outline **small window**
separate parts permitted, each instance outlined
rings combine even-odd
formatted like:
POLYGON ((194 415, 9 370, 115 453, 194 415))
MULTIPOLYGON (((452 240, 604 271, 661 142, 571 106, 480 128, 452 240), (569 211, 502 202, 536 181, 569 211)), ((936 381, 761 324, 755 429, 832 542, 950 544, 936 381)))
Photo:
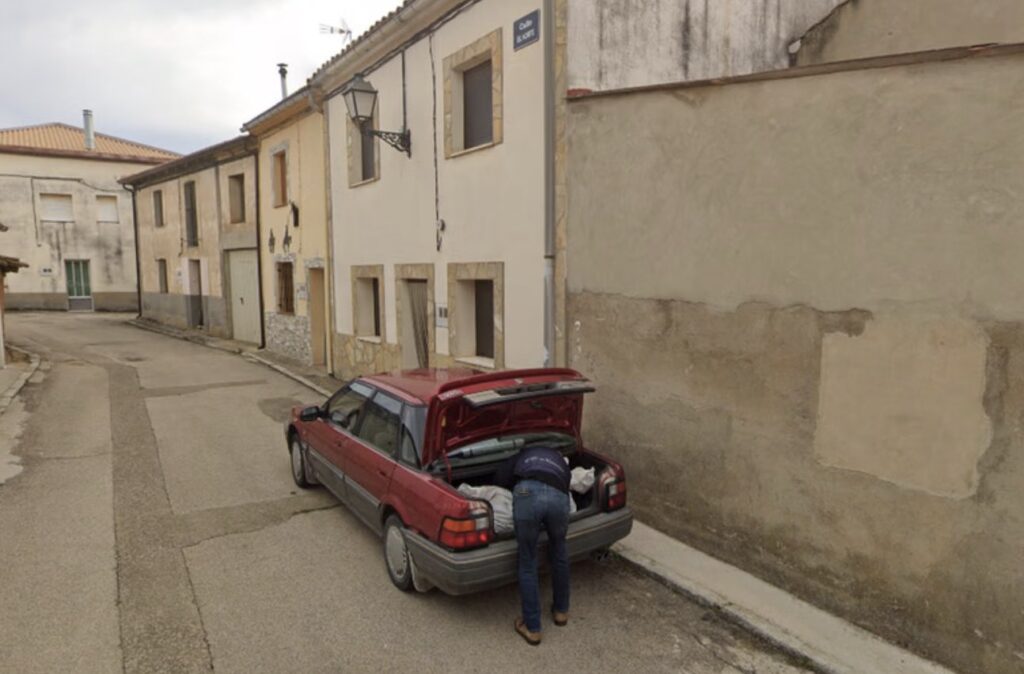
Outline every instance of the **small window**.
POLYGON ((464 150, 493 143, 493 105, 492 62, 488 60, 462 72, 463 86, 463 102, 464 150))
POLYGON ((153 219, 155 227, 161 227, 165 226, 163 204, 163 194, 162 190, 155 190, 153 193, 153 219))
POLYGON ((380 281, 377 277, 370 278, 356 278, 355 308, 356 312, 356 335, 366 337, 378 337, 382 336, 381 323, 380 281))
POLYGON ((502 30, 498 29, 446 57, 443 62, 444 82, 444 138, 446 159, 467 151, 502 144, 504 134, 502 30))
POLYGON ((343 388, 330 399, 327 404, 327 417, 331 423, 342 428, 356 429, 359 413, 367 399, 372 396, 373 390, 365 385, 354 381, 350 386, 343 388))
POLYGON ((168 284, 167 259, 157 259, 157 266, 159 289, 160 294, 168 294, 168 284))
POLYGON ((369 444, 390 456, 395 456, 399 441, 401 402, 385 394, 378 393, 366 406, 356 435, 369 444))
POLYGON ((72 196, 69 194, 40 194, 40 219, 44 221, 67 222, 74 222, 72 196))
POLYGON ((244 222, 246 218, 245 211, 245 190, 244 175, 233 175, 229 177, 229 197, 230 219, 230 223, 239 223, 244 222))
POLYGON ((186 228, 186 244, 191 247, 197 246, 199 242, 195 181, 189 181, 184 184, 184 200, 186 228))
POLYGON ((366 181, 376 178, 376 146, 375 137, 370 133, 372 126, 368 123, 360 126, 360 150, 361 172, 361 180, 366 181))
POLYGON ((272 155, 272 176, 273 206, 278 207, 286 205, 288 198, 287 165, 286 151, 281 151, 272 155))
POLYGON ((278 292, 277 303, 277 312, 280 314, 294 314, 293 265, 291 262, 281 262, 277 264, 277 273, 278 279, 277 288, 278 292))
POLYGON ((476 349, 476 356, 494 359, 494 285, 492 280, 478 280, 474 282, 476 349))
POLYGON ((457 341, 457 357, 464 357, 488 359, 495 359, 494 306, 494 280, 467 280, 456 282, 457 324, 456 329, 457 341))
POLYGON ((97 221, 105 223, 115 223, 119 222, 118 205, 116 196, 96 196, 97 214, 97 221))

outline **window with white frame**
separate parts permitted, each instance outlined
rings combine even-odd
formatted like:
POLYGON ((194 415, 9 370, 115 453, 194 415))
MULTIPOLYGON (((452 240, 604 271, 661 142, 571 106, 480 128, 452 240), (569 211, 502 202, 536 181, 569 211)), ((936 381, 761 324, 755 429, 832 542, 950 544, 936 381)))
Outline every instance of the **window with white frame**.
POLYGON ((119 222, 117 196, 103 195, 96 196, 97 218, 97 222, 108 223, 115 223, 119 222))
POLYGON ((69 194, 60 194, 46 193, 40 195, 40 219, 44 221, 63 222, 74 222, 74 217, 72 196, 69 194))

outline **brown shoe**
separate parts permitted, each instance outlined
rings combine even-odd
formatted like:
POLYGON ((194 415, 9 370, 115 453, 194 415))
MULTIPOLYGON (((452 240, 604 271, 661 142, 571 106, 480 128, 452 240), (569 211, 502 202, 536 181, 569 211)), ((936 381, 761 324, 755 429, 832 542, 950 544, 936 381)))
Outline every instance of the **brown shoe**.
POLYGON ((537 646, 541 643, 542 633, 535 633, 528 630, 522 618, 517 618, 514 623, 514 629, 526 642, 532 646, 537 646))
POLYGON ((552 616, 554 624, 557 626, 563 627, 567 625, 569 617, 568 613, 558 612, 552 608, 552 616))

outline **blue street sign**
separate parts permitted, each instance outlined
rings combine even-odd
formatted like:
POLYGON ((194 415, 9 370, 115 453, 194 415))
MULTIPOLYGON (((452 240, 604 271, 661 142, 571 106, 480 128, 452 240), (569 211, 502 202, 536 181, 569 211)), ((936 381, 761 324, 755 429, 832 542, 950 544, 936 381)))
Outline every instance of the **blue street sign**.
POLYGON ((514 25, 514 50, 518 50, 538 41, 540 37, 541 23, 541 13, 539 9, 524 17, 516 21, 514 25))

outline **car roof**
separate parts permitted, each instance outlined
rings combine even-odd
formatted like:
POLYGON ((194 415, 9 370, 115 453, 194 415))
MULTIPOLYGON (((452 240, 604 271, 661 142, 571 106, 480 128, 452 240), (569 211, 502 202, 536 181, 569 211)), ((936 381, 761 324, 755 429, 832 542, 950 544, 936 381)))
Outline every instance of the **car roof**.
POLYGON ((428 404, 443 391, 451 390, 465 384, 480 384, 506 382, 515 378, 542 375, 562 375, 578 379, 581 375, 573 370, 555 369, 512 370, 488 372, 462 367, 458 368, 434 368, 399 371, 362 377, 363 380, 374 383, 401 393, 424 404, 428 404))

